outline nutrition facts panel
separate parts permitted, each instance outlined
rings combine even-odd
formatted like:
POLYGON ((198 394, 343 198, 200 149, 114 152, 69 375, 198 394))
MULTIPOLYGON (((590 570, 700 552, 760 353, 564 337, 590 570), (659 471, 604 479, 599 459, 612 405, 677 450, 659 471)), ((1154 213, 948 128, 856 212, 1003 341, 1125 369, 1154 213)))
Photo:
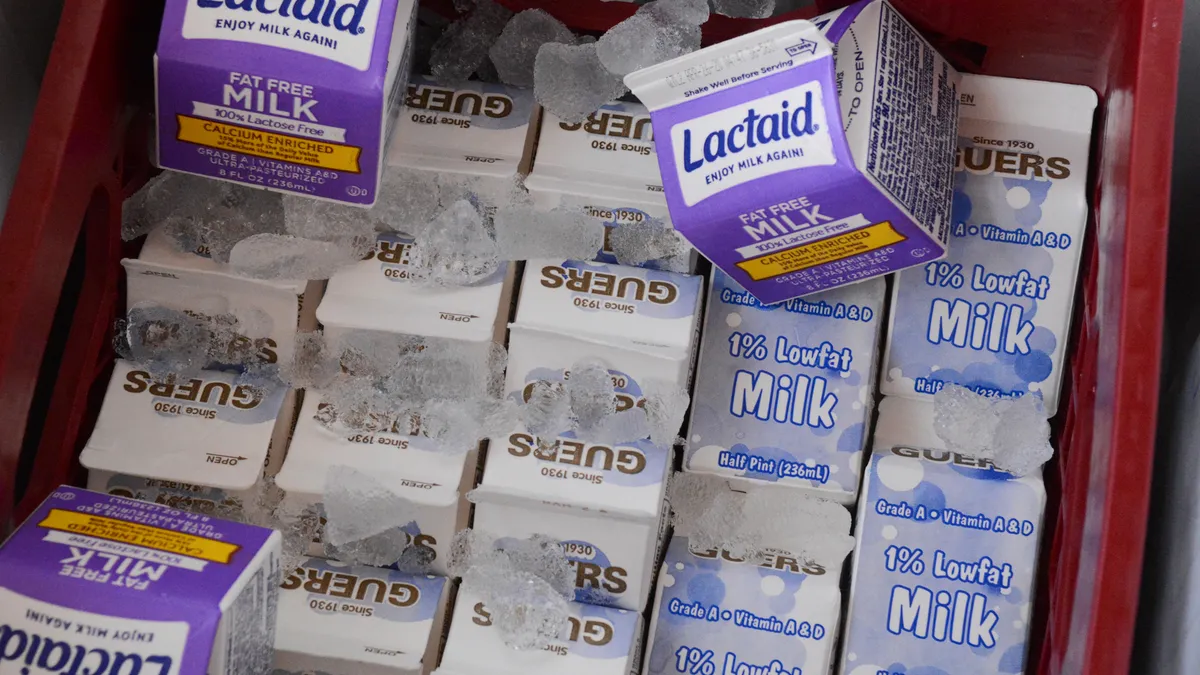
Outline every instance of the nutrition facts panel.
POLYGON ((879 47, 876 85, 866 171, 911 212, 918 222, 942 241, 946 240, 953 186, 953 168, 943 160, 954 153, 957 95, 948 64, 937 55, 905 20, 886 3, 880 6, 879 47), (928 130, 919 134, 904 132, 913 129, 928 130), (932 91, 936 106, 927 105, 932 91))

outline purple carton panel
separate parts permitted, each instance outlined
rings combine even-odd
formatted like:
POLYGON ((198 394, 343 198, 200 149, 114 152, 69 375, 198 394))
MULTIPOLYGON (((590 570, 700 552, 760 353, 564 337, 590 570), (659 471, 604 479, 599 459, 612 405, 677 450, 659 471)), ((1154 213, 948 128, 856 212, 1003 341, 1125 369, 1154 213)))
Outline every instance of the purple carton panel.
POLYGON ((772 304, 899 270, 942 257, 947 240, 957 119, 957 73, 886 1, 868 0, 813 20, 779 24, 631 74, 625 80, 651 112, 664 190, 674 226, 701 252, 764 304, 772 304))
POLYGON ((407 79, 415 0, 167 0, 156 56, 158 162, 161 167, 286 192, 366 206, 375 203, 388 138, 407 79))
POLYGON ((229 522, 148 503, 63 486, 54 492, 0 549, 0 675, 159 675, 254 674, 270 672, 278 592, 280 535, 272 530, 229 522))

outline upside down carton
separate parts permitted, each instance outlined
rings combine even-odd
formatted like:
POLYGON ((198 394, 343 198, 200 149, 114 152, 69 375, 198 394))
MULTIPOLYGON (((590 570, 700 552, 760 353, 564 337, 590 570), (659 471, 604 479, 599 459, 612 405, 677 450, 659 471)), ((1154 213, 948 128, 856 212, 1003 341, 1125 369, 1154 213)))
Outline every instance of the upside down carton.
POLYGON ((57 674, 85 675, 265 675, 270 672, 278 599, 280 536, 277 532, 124 498, 60 486, 0 548, 0 673, 7 675, 57 674))
POLYGON ((873 453, 866 468, 856 524, 856 544, 841 667, 842 675, 885 672, 1024 673, 1046 494, 1040 469, 1021 478, 995 468, 990 461, 947 451, 933 430, 933 404, 892 396, 881 401, 873 453))
POLYGON ((155 59, 159 166, 269 189, 366 206, 375 203, 388 139, 406 85, 416 2, 407 0, 170 0, 166 6, 155 59))
POLYGON ((885 274, 940 258, 945 252, 949 226, 958 100, 958 74, 885 0, 863 0, 849 7, 808 21, 785 22, 625 76, 627 84, 651 112, 663 185, 674 225, 702 253, 766 305, 885 274))
POLYGON ((467 586, 461 590, 457 599, 438 675, 634 675, 640 667, 642 643, 642 616, 634 611, 575 603, 569 603, 570 615, 559 637, 541 650, 515 650, 505 644, 490 611, 480 597, 467 586))
MULTIPOLYGON (((288 505, 298 513, 312 508, 314 517, 322 517, 322 502, 327 473, 335 466, 349 467, 367 474, 399 496, 411 502, 415 519, 402 528, 410 545, 418 548, 434 573, 446 575, 449 550, 454 533, 468 526, 470 506, 463 496, 472 487, 477 467, 477 448, 463 448, 460 453, 439 449, 436 442, 422 435, 414 419, 373 417, 363 428, 351 429, 341 422, 334 406, 326 401, 320 391, 308 390, 306 394, 287 459, 276 478, 276 485, 287 493, 288 505)), ((323 546, 317 540, 309 550, 313 555, 323 555, 323 546)))
POLYGON ((442 630, 453 593, 453 582, 443 577, 406 574, 392 570, 344 564, 313 558, 288 572, 281 586, 275 646, 275 675, 301 675, 307 673, 322 673, 326 675, 428 675, 436 663, 442 641, 442 630))
POLYGON ((660 574, 643 675, 663 675, 687 672, 733 674, 756 673, 775 675, 830 675, 841 615, 840 566, 829 569, 780 550, 769 550, 757 564, 717 549, 693 549, 685 537, 672 538, 660 574))
POLYGON ((1087 220, 1088 158, 1097 94, 1085 86, 968 75, 962 79, 960 133, 950 251, 945 260, 897 275, 893 288, 890 331, 880 387, 883 394, 929 399, 949 382, 988 396, 1041 395, 1048 413, 1056 411, 1087 220))

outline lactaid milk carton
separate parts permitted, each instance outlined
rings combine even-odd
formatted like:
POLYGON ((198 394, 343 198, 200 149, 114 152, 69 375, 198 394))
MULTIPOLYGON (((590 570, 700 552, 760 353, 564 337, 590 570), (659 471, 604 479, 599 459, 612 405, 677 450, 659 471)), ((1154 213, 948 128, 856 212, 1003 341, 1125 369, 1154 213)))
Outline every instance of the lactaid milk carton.
POLYGON ((532 140, 531 125, 535 108, 532 90, 516 88, 501 84, 472 81, 443 85, 426 76, 415 75, 410 80, 397 128, 388 155, 388 165, 408 168, 451 172, 511 179, 518 174, 532 140))
POLYGON ((374 204, 383 168, 385 151, 408 77, 416 2, 409 0, 285 0, 275 3, 234 0, 169 0, 166 4, 155 60, 158 166, 279 191, 366 206, 374 204))
POLYGON ((989 396, 1041 395, 1049 413, 1056 411, 1087 218, 1088 155, 1097 96, 1091 89, 1079 86, 981 76, 964 76, 961 87, 961 115, 950 248, 947 259, 899 274, 894 285, 888 345, 881 390, 884 394, 929 398, 949 382, 989 396))
POLYGON ((237 372, 202 370, 198 375, 158 377, 130 362, 117 360, 96 424, 80 456, 80 463, 89 470, 88 487, 99 492, 146 500, 180 509, 206 511, 251 503, 265 464, 279 413, 290 390, 281 383, 265 386, 243 383, 237 372))
POLYGON ((748 562, 723 550, 691 548, 687 537, 672 538, 659 577, 656 601, 643 675, 662 675, 684 673, 769 673, 775 675, 829 675, 841 615, 840 566, 829 569, 780 550, 768 550, 760 562, 748 562))
POLYGON ((639 610, 645 607, 666 526, 665 479, 671 468, 672 448, 653 445, 648 438, 618 443, 598 443, 572 437, 544 440, 519 428, 506 438, 492 438, 481 485, 472 493, 476 503, 474 528, 501 538, 523 539, 538 533, 558 540, 575 573, 575 599, 580 602, 639 610))
POLYGON ((502 342, 515 286, 515 266, 504 263, 496 272, 474 285, 446 287, 417 284, 410 279, 409 254, 413 239, 403 234, 385 233, 378 236, 375 249, 366 259, 340 270, 331 278, 316 314, 328 337, 335 338, 350 331, 367 330, 456 340, 473 345, 483 359, 487 356, 492 341, 502 342))
POLYGON ((850 505, 857 495, 862 453, 869 430, 874 400, 875 371, 886 289, 884 279, 874 279, 773 305, 763 305, 721 270, 714 270, 710 285, 705 327, 692 403, 691 425, 684 469, 753 481, 775 482, 813 491, 816 495, 850 505))
POLYGON ((932 403, 886 396, 882 402, 873 453, 866 470, 856 523, 856 543, 848 617, 843 642, 841 674, 850 675, 887 672, 1024 673, 1035 577, 1045 504, 1045 491, 1040 470, 1020 478, 995 468, 990 461, 947 451, 932 430, 932 403))
POLYGON ((465 586, 458 595, 440 667, 436 672, 440 675, 579 675, 634 675, 640 666, 642 642, 642 618, 637 612, 570 602, 570 615, 560 637, 542 650, 515 650, 505 644, 489 610, 480 597, 465 586))
MULTIPOLYGON (((300 512, 311 507, 317 517, 322 517, 322 502, 327 473, 335 466, 350 467, 370 476, 396 494, 411 502, 415 520, 403 527, 410 545, 421 549, 433 572, 445 575, 450 544, 455 533, 469 525, 470 505, 463 496, 473 487, 478 461, 477 448, 463 448, 461 452, 450 452, 439 449, 436 442, 420 434, 419 422, 408 417, 393 418, 373 417, 364 428, 351 429, 342 422, 335 407, 326 401, 321 391, 309 390, 306 394, 287 459, 276 478, 276 485, 286 492, 289 506, 300 512)), ((315 556, 324 553, 319 538, 310 550, 315 556)))
POLYGON ((442 641, 442 628, 447 618, 446 611, 453 595, 453 582, 443 577, 406 574, 391 570, 362 566, 352 566, 314 558, 289 571, 283 580, 279 600, 279 617, 275 640, 275 675, 299 675, 314 673, 329 675, 427 675, 435 667, 442 641))
MULTIPOLYGON (((685 389, 688 385, 699 332, 698 322, 701 309, 702 277, 609 264, 544 259, 528 261, 522 283, 520 300, 512 329, 515 343, 518 333, 540 333, 550 352, 543 357, 570 366, 560 352, 574 351, 604 359, 610 352, 623 355, 634 352, 643 357, 641 363, 656 362, 655 366, 645 366, 645 370, 624 370, 634 381, 647 377, 669 381, 685 389)), ((509 390, 525 372, 513 373, 510 355, 509 390)), ((617 361, 625 356, 612 356, 617 361)))
POLYGON ((278 596, 280 534, 271 530, 225 521, 154 504, 62 486, 53 492, 0 549, 0 672, 6 675, 61 674, 265 675, 270 672, 278 596))
POLYGON ((613 228, 623 224, 659 220, 670 226, 670 221, 656 154, 654 135, 649 113, 641 104, 614 100, 592 113, 582 122, 567 123, 549 111, 544 112, 532 169, 524 183, 536 205, 544 209, 565 208, 580 210, 606 227, 605 245, 595 260, 607 263, 618 262, 608 242, 608 235, 613 228))
POLYGON ((788 21, 625 76, 626 82, 651 112, 665 193, 674 225, 699 250, 759 300, 769 304, 885 274, 942 257, 948 237, 958 100, 958 74, 902 16, 885 0, 865 0, 808 22, 788 21))

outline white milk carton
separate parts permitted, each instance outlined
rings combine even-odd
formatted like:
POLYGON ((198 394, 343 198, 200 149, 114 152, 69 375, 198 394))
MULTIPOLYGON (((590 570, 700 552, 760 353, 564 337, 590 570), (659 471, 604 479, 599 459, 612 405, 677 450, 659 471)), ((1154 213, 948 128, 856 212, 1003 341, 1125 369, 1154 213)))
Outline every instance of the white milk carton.
POLYGON ((218 506, 230 507, 251 502, 264 467, 281 408, 290 390, 284 385, 261 388, 239 383, 237 373, 207 370, 192 378, 168 378, 162 382, 130 362, 117 360, 96 425, 81 454, 80 463, 89 470, 88 487, 95 491, 147 500, 181 509, 206 511, 218 506))
POLYGON ((704 333, 693 397, 688 449, 684 461, 684 469, 752 481, 774 482, 813 491, 816 495, 851 505, 857 496, 862 453, 870 425, 874 400, 875 370, 887 285, 879 278, 774 305, 763 305, 721 270, 713 270, 704 333))
POLYGON ((958 73, 886 0, 864 0, 812 20, 780 23, 627 75, 624 80, 652 114, 664 191, 674 225, 702 253, 763 303, 772 304, 938 259, 944 255, 948 233, 958 101, 958 73))
POLYGON ((530 142, 534 102, 532 90, 476 81, 458 83, 452 86, 441 85, 428 76, 414 76, 409 82, 404 104, 388 156, 389 166, 461 173, 510 179, 518 173, 530 142))
POLYGON ((457 340, 472 344, 485 357, 493 340, 502 339, 504 327, 508 319, 514 285, 515 267, 505 263, 492 275, 472 286, 446 287, 415 284, 410 279, 408 253, 413 240, 404 234, 386 233, 378 236, 375 249, 367 258, 335 273, 315 314, 329 338, 355 330, 369 330, 457 340))
POLYGON ((675 537, 670 542, 660 575, 643 675, 713 674, 830 675, 841 613, 840 565, 831 570, 778 550, 769 550, 761 564, 751 564, 723 550, 691 550, 687 538, 675 537))
POLYGON ((542 650, 517 651, 506 645, 493 623, 492 615, 479 597, 468 586, 459 593, 440 666, 436 673, 442 675, 635 675, 640 665, 642 642, 642 618, 637 612, 613 608, 574 603, 570 604, 571 615, 559 639, 542 650))
POLYGON ((453 582, 443 577, 405 574, 393 570, 350 565, 313 558, 288 573, 281 586, 275 642, 275 675, 300 675, 306 673, 322 673, 326 675, 427 675, 435 666, 440 649, 447 608, 453 595, 453 582))
POLYGON ((647 439, 615 444, 603 444, 562 437, 542 448, 534 435, 518 429, 506 439, 492 439, 482 483, 472 495, 476 503, 474 528, 501 538, 523 538, 538 534, 558 539, 575 572, 576 601, 639 610, 645 606, 666 525, 665 480, 671 468, 672 448, 656 446, 647 439))
POLYGON ((887 396, 881 403, 874 450, 866 471, 857 519, 851 594, 843 642, 841 674, 852 675, 899 672, 1024 673, 1028 634, 1046 496, 1040 470, 1020 478, 994 468, 989 462, 946 451, 932 428, 932 403, 887 396))
MULTIPOLYGON (((520 334, 539 334, 545 345, 544 364, 561 363, 567 367, 575 362, 563 357, 567 351, 606 360, 611 352, 614 363, 635 353, 640 357, 637 369, 627 369, 624 373, 635 381, 648 377, 668 381, 684 388, 688 387, 698 336, 703 281, 701 277, 610 264, 554 260, 532 260, 527 262, 511 342, 515 344, 520 334)), ((511 355, 508 379, 510 393, 526 372, 520 362, 515 375, 511 355)))
POLYGON ((60 486, 0 548, 0 673, 7 675, 121 675, 243 675, 269 672, 276 624, 281 537, 278 532, 116 496, 60 486))
MULTIPOLYGON (((568 123, 549 112, 544 112, 533 166, 524 183, 536 205, 547 210, 559 207, 579 209, 606 227, 605 247, 595 257, 598 262, 617 263, 609 245, 607 234, 620 225, 656 219, 671 225, 656 156, 653 131, 648 110, 638 103, 612 101, 591 114, 584 122, 568 123)), ((693 251, 691 263, 693 269, 697 258, 693 251)), ((645 266, 655 267, 654 260, 645 266)))
POLYGON ((1088 155, 1097 96, 1089 87, 981 76, 964 76, 961 86, 961 116, 949 255, 942 261, 899 274, 894 282, 890 331, 881 387, 883 394, 929 398, 949 382, 989 396, 1040 395, 1051 414, 1057 407, 1088 214, 1088 155))
MULTIPOLYGON (((324 401, 321 392, 309 390, 306 394, 287 459, 276 478, 276 485, 286 491, 289 506, 299 510, 312 506, 319 518, 327 473, 333 466, 346 466, 367 474, 414 505, 415 520, 403 528, 411 545, 423 550, 422 560, 430 560, 432 572, 445 575, 450 544, 455 533, 469 524, 470 505, 463 496, 473 486, 478 460, 476 447, 456 454, 439 450, 435 442, 411 428, 410 419, 378 419, 366 430, 349 429, 341 423, 333 406, 324 401)), ((309 551, 316 556, 324 554, 318 540, 309 551)))

